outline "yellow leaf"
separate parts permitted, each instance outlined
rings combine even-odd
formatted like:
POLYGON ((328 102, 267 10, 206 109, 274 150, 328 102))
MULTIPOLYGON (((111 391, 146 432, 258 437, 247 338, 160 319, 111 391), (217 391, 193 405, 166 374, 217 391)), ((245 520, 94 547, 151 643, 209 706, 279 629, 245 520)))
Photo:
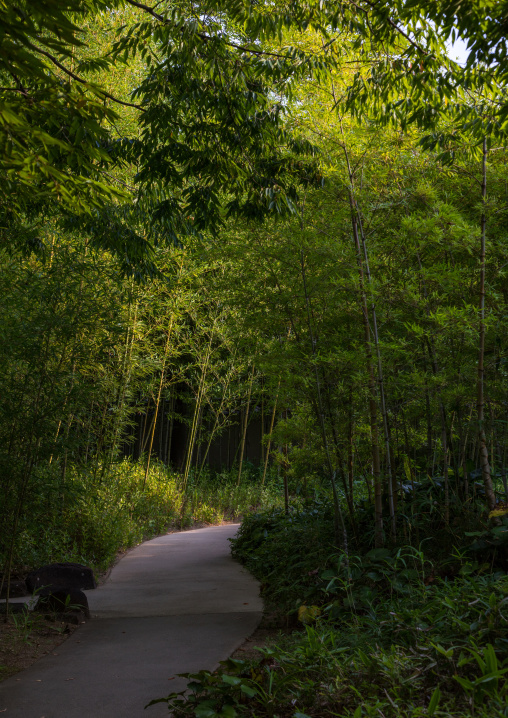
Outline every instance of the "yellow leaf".
POLYGON ((497 517, 501 516, 508 515, 508 507, 502 507, 504 508, 499 508, 495 509, 489 513, 489 518, 497 517))
POLYGON ((298 619, 303 623, 310 623, 316 620, 316 619, 321 613, 321 609, 317 606, 314 605, 310 606, 301 605, 298 610, 298 619))

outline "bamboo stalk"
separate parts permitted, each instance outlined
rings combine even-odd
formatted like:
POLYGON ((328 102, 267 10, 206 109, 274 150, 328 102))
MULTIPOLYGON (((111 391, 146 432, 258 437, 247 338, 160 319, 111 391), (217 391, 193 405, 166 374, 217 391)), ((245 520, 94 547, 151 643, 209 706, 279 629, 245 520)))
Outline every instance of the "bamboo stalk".
POLYGON ((149 472, 151 456, 159 409, 165 375, 166 365, 172 333, 174 317, 172 316, 169 324, 165 346, 160 378, 157 395, 155 402, 155 410, 151 429, 149 446, 142 489, 144 491, 149 472))
MULTIPOLYGON (((283 467, 283 477, 284 493, 285 515, 289 515, 289 494, 288 477, 287 473, 288 469, 288 446, 286 442, 283 449, 284 462, 283 467)), ((285 419, 287 423, 287 408, 285 411, 285 419)))
POLYGON ((245 447, 247 430, 251 396, 254 373, 254 368, 253 366, 251 373, 249 384, 248 394, 246 407, 245 411, 244 422, 241 445, 238 474, 237 482, 237 486, 240 486, 242 467, 243 467, 243 463, 245 447))
MULTIPOLYGON (((440 411, 441 429, 441 443, 443 467, 443 474, 445 494, 444 511, 445 524, 449 526, 450 510, 450 498, 449 487, 448 464, 447 418, 445 406, 442 399, 441 388, 437 387, 438 402, 440 411)), ((425 336, 425 340, 430 360, 433 374, 436 378, 438 374, 438 368, 434 341, 433 337, 429 338, 425 336)), ((420 271, 424 298, 426 301, 426 311, 427 317, 430 317, 430 309, 428 305, 428 295, 425 281, 422 274, 422 264, 420 255, 417 251, 416 255, 420 271)))
POLYGON ((353 236, 355 244, 362 302, 362 312, 364 328, 364 340, 369 391, 369 409, 371 432, 372 469, 374 488, 375 536, 375 547, 383 546, 384 541, 382 499, 382 487, 380 465, 379 440, 377 422, 377 407, 376 384, 373 366, 371 337, 368 313, 367 299, 364 286, 364 276, 360 245, 357 226, 357 217, 353 212, 352 216, 353 236))
POLYGON ((221 398, 221 401, 218 409, 215 413, 215 418, 214 422, 209 438, 207 445, 196 480, 197 483, 200 478, 206 462, 212 442, 219 427, 220 420, 219 418, 223 408, 228 389, 230 384, 231 378, 231 372, 227 377, 227 378, 221 398))
POLYGON ((482 184, 481 191, 482 203, 480 257, 480 290, 479 313, 479 341, 477 387, 477 410, 480 459, 484 487, 489 511, 494 511, 496 504, 496 499, 493 487, 486 436, 484 425, 484 406, 485 402, 484 395, 485 370, 484 366, 485 348, 485 279, 486 257, 486 203, 487 181, 487 141, 485 137, 483 141, 482 164, 482 184))
MULTIPOLYGON (((261 380, 262 385, 261 390, 261 440, 262 438, 264 433, 265 421, 265 404, 264 383, 264 379, 261 380)), ((261 465, 264 465, 264 446, 262 440, 260 444, 261 456, 261 465)))
POLYGON ((165 443, 165 463, 168 467, 170 463, 171 453, 171 448, 174 418, 175 391, 176 391, 174 386, 171 386, 170 393, 169 405, 168 410, 165 443))
POLYGON ((205 384, 212 347, 212 343, 214 334, 215 320, 214 320, 206 352, 204 365, 203 365, 198 389, 189 439, 183 479, 181 488, 185 491, 187 485, 192 459, 197 432, 197 427, 199 419, 203 397, 205 384))
MULTIPOLYGON (((384 377, 380 350, 376 308, 373 294, 372 281, 367 249, 360 212, 354 191, 354 175, 350 162, 348 150, 344 142, 342 146, 345 157, 350 185, 349 194, 353 235, 356 250, 361 292, 362 296, 367 362, 367 370, 369 378, 369 383, 372 444, 374 485, 375 489, 375 541, 377 546, 381 546, 384 540, 382 510, 382 490, 377 422, 377 406, 376 385, 372 363, 372 345, 369 321, 369 314, 365 289, 365 275, 370 292, 370 307, 372 319, 374 345, 377 358, 378 392, 382 417, 385 443, 387 483, 392 537, 396 538, 396 521, 394 505, 390 442, 384 386, 384 377), (361 258, 360 238, 363 251, 363 263, 361 258)), ((343 138, 344 134, 341 120, 340 124, 343 138)))
POLYGON ((263 472, 261 486, 264 486, 266 477, 268 462, 270 454, 271 443, 273 430, 277 407, 278 398, 280 387, 281 380, 279 378, 275 400, 271 417, 270 427, 269 432, 269 436, 266 453, 263 472))
POLYGON ((321 393, 321 386, 316 359, 316 342, 312 326, 310 304, 307 288, 303 250, 300 250, 300 256, 303 286, 306 304, 307 322, 313 360, 316 384, 317 402, 317 411, 328 468, 330 476, 330 480, 334 504, 334 523, 335 537, 338 544, 341 542, 341 532, 344 552, 348 556, 348 537, 346 528, 335 481, 336 473, 333 467, 324 417, 324 412, 321 393))

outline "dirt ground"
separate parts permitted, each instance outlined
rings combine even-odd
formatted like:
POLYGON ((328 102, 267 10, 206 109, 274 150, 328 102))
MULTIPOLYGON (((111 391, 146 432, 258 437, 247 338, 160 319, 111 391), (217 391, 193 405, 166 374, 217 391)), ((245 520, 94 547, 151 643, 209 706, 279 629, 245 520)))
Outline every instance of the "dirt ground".
POLYGON ((280 616, 271 613, 265 612, 260 624, 254 633, 233 653, 231 657, 237 660, 243 660, 249 662, 261 658, 261 652, 256 648, 263 648, 269 644, 277 641, 281 634, 292 633, 294 629, 292 625, 287 625, 280 616))
POLYGON ((61 621, 49 622, 41 615, 30 615, 18 614, 12 617, 11 615, 6 623, 4 617, 0 617, 0 681, 27 668, 44 655, 51 653, 58 653, 58 648, 77 627, 61 621))

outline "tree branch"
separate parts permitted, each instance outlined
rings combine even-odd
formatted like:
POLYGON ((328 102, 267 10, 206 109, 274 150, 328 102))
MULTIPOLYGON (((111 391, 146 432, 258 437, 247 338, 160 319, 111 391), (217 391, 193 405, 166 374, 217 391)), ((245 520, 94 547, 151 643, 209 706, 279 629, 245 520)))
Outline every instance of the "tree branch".
MULTIPOLYGON (((288 55, 260 50, 256 50, 226 40, 225 44, 247 53, 253 54, 257 56, 268 56, 286 59, 291 59, 288 55)), ((392 27, 401 35, 416 49, 425 56, 431 56, 431 53, 427 52, 421 45, 414 40, 394 21, 388 17, 387 22, 392 27)), ((167 23, 166 18, 158 13, 151 7, 135 0, 126 0, 129 4, 142 10, 152 16, 160 22, 167 23)), ((204 33, 196 33, 204 41, 210 41, 212 38, 204 33)), ((375 9, 376 3, 369 0, 363 0, 370 9, 375 9)), ((366 14, 368 11, 353 1, 352 6, 366 14)), ((327 45, 331 44, 336 40, 333 38, 327 45)))
MULTIPOLYGON (((286 59, 291 59, 289 56, 277 53, 260 50, 257 50, 240 45, 227 40, 224 40, 225 44, 241 51, 259 56, 268 56, 286 59)), ((142 3, 140 3, 135 0, 125 0, 131 5, 140 9, 149 14, 162 23, 167 24, 168 21, 161 15, 157 13, 150 7, 142 3)), ((205 33, 199 32, 196 35, 205 42, 213 40, 213 38, 205 33)))
POLYGON ((29 98, 29 96, 26 90, 16 88, 12 87, 0 87, 0 92, 9 91, 15 92, 23 95, 24 97, 29 98))
MULTIPOLYGON (((55 57, 48 52, 38 47, 30 42, 26 42, 27 45, 36 52, 48 58, 53 64, 59 68, 69 76, 78 82, 84 85, 89 85, 90 83, 77 75, 66 67, 55 57)), ((94 88, 95 91, 118 104, 134 108, 144 112, 146 110, 141 106, 136 104, 123 101, 117 98, 104 90, 100 88, 94 88)))
MULTIPOLYGON (((432 55, 429 53, 425 50, 414 40, 405 32, 400 28, 398 24, 389 17, 387 19, 389 25, 392 27, 400 34, 416 49, 424 55, 428 57, 432 55)), ((375 9, 376 3, 369 0, 363 0, 371 9, 375 9)), ((365 12, 367 11, 360 7, 355 3, 353 3, 356 8, 362 11, 365 12)))
POLYGON ((165 23, 167 22, 165 18, 161 15, 157 13, 150 7, 142 3, 137 2, 134 0, 127 0, 128 3, 144 11, 151 15, 158 20, 165 23))

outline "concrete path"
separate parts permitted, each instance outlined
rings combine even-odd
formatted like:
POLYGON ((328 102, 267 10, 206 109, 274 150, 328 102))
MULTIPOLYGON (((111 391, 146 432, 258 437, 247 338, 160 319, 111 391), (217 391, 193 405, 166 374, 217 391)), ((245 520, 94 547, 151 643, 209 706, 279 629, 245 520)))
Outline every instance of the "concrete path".
POLYGON ((45 656, 28 669, 0 683, 0 716, 8 718, 156 718, 170 715, 164 703, 143 709, 150 700, 185 688, 185 680, 174 676, 179 673, 215 668, 220 660, 226 659, 256 628, 261 618, 262 608, 258 582, 231 558, 228 539, 236 533, 238 525, 226 525, 166 535, 144 543, 127 554, 117 565, 104 585, 93 591, 87 591, 92 619, 80 628, 51 655, 45 656))

